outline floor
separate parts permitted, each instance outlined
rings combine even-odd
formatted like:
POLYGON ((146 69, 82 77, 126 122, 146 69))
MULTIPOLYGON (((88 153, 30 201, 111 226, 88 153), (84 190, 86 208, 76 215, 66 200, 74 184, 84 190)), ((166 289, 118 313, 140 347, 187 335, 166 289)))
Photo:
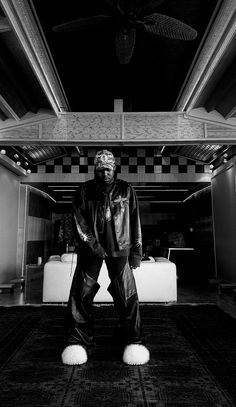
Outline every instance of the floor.
MULTIPOLYGON (((203 283, 183 283, 185 284, 177 283, 177 304, 191 304, 193 305, 206 303, 215 304, 232 316, 236 319, 236 294, 233 289, 229 288, 225 289, 220 289, 216 281, 211 283, 208 282, 203 283)), ((35 305, 39 306, 42 304, 41 299, 41 293, 34 291, 35 295, 31 299, 30 303, 25 301, 25 297, 24 290, 19 286, 14 288, 14 292, 10 292, 4 291, 0 293, 0 306, 25 305, 35 305)), ((172 303, 164 304, 165 305, 170 307, 172 303)))

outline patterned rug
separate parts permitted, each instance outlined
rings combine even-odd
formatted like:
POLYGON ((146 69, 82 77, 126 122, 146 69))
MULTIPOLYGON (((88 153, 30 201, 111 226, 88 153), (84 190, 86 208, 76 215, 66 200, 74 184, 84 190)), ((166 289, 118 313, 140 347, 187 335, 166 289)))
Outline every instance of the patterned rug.
POLYGON ((111 345, 111 337, 116 315, 113 305, 105 306, 95 306, 97 344, 86 365, 71 367, 61 365, 60 356, 63 345, 63 326, 65 306, 44 306, 40 307, 26 306, 0 307, 0 381, 1 385, 0 398, 0 407, 72 407, 76 406, 97 407, 221 407, 236 406, 236 321, 214 305, 175 305, 171 306, 151 305, 141 305, 141 313, 146 336, 147 345, 151 353, 151 360, 146 366, 128 366, 123 364, 118 353, 111 345))

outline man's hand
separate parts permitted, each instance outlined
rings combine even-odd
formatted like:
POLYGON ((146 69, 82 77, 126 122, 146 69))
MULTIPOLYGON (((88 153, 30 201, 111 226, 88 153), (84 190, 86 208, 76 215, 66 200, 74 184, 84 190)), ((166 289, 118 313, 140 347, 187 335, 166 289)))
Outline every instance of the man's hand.
POLYGON ((129 264, 131 269, 135 269, 139 267, 140 265, 140 259, 135 258, 137 257, 130 256, 129 259, 129 264))
POLYGON ((103 258, 107 257, 107 253, 106 252, 102 246, 98 246, 100 247, 96 250, 96 253, 97 257, 102 258, 103 258))

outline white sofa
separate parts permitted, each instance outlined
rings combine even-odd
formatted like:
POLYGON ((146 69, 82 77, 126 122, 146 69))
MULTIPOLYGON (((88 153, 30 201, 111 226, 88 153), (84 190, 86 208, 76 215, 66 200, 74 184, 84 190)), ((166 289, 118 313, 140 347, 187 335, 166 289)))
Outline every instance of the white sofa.
MULTIPOLYGON (((177 301, 177 286, 176 265, 172 262, 165 258, 161 257, 141 262, 140 268, 135 269, 134 273, 140 302, 173 302, 177 301)), ((51 256, 48 262, 44 265, 43 288, 43 302, 52 303, 67 302, 74 272, 76 267, 77 257, 76 253, 68 253, 61 256, 51 256)), ((100 288, 94 299, 95 302, 112 302, 113 300, 107 289, 110 283, 105 262, 103 262, 98 281, 100 288)))

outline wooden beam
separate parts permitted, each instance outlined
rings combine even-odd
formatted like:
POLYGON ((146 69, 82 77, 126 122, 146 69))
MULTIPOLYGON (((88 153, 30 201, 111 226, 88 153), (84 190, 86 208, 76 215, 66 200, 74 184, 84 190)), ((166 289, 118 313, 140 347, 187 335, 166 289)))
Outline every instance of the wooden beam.
POLYGON ((22 47, 41 86, 51 105, 54 112, 57 116, 62 112, 70 110, 68 102, 57 72, 48 48, 46 47, 39 21, 37 21, 37 17, 34 11, 32 3, 30 8, 29 2, 20 0, 0 0, 0 5, 8 18, 15 33, 22 47))
POLYGON ((61 115, 59 119, 55 118, 42 120, 41 122, 32 122, 25 125, 13 126, 10 128, 0 128, 0 143, 4 144, 11 143, 12 145, 29 144, 38 144, 42 143, 47 144, 74 145, 95 145, 99 144, 114 145, 142 145, 185 144, 218 143, 229 144, 236 143, 236 128, 235 123, 231 126, 224 126, 216 121, 208 122, 202 118, 188 116, 182 113, 171 112, 163 113, 129 113, 66 113, 61 115))
POLYGON ((218 7, 221 6, 211 23, 212 24, 209 28, 209 32, 207 36, 201 44, 195 61, 188 79, 181 92, 175 108, 178 111, 188 111, 199 106, 197 103, 203 92, 204 92, 217 68, 226 54, 228 48, 232 42, 235 42, 236 26, 236 4, 235 0, 218 1, 218 7))
POLYGON ((217 110, 223 117, 228 118, 230 117, 230 113, 236 105, 235 97, 236 81, 235 75, 236 69, 236 60, 234 60, 226 71, 222 76, 215 88, 206 101, 205 104, 207 111, 217 110))
POLYGON ((15 119, 15 120, 19 120, 27 113, 27 109, 23 105, 18 95, 10 86, 10 84, 7 84, 3 77, 0 73, 0 86, 1 90, 0 101, 0 105, 2 105, 2 109, 6 112, 7 117, 11 117, 15 119))
POLYGON ((12 118, 15 120, 20 120, 20 116, 16 113, 15 109, 12 108, 9 104, 7 100, 1 95, 0 96, 0 103, 1 111, 4 112, 1 116, 2 119, 5 120, 10 117, 11 118, 12 118))
POLYGON ((28 175, 25 169, 24 169, 20 166, 18 166, 15 162, 5 155, 0 154, 0 165, 2 165, 7 168, 11 171, 20 176, 27 177, 25 176, 29 176, 28 175))
MULTIPOLYGON (((10 95, 13 89, 18 96, 18 100, 20 101, 26 112, 29 111, 36 113, 40 107, 35 101, 36 100, 34 92, 29 86, 29 79, 27 75, 23 76, 21 67, 16 64, 18 63, 14 61, 9 53, 8 49, 6 48, 4 43, 1 43, 0 64, 0 69, 1 85, 5 82, 4 94, 7 94, 9 88, 9 93, 10 95)), ((25 61, 26 65, 28 63, 27 58, 25 61)), ((1 87, 1 93, 3 93, 3 89, 1 87)), ((37 79, 34 80, 37 82, 37 79)))

